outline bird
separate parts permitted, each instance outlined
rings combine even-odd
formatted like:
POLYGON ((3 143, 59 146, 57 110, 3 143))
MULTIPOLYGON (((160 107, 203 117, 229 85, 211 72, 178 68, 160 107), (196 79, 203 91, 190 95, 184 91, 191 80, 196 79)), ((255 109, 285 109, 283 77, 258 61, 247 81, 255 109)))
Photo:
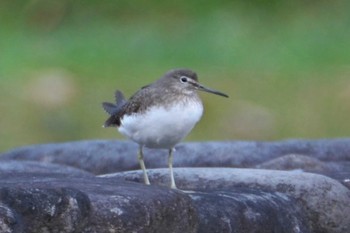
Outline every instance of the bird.
POLYGON ((170 188, 177 189, 173 172, 173 154, 175 146, 187 136, 201 118, 203 114, 203 105, 197 91, 202 91, 225 97, 229 97, 228 95, 219 91, 206 87, 199 83, 197 74, 193 70, 182 68, 169 70, 160 78, 154 82, 141 88, 127 100, 121 91, 116 90, 115 95, 115 104, 107 102, 102 103, 103 108, 109 115, 108 119, 104 123, 103 127, 116 127, 120 133, 138 144, 138 158, 140 166, 143 172, 144 184, 150 185, 144 161, 143 147, 168 150, 168 165, 170 173, 170 188))

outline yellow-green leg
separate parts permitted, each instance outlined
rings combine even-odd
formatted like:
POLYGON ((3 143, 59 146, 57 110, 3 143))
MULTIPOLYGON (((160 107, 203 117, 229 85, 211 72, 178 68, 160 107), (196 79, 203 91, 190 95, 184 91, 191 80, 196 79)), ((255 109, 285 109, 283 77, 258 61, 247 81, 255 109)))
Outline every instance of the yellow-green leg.
POLYGON ((138 158, 140 166, 143 171, 144 178, 144 182, 146 185, 150 185, 150 183, 147 173, 143 158, 143 150, 142 152, 143 146, 140 146, 139 149, 138 158))
POLYGON ((170 187, 174 189, 177 189, 175 182, 173 171, 173 165, 172 167, 173 161, 173 153, 174 149, 172 148, 170 149, 169 150, 168 164, 170 171, 170 175, 171 183, 170 187))

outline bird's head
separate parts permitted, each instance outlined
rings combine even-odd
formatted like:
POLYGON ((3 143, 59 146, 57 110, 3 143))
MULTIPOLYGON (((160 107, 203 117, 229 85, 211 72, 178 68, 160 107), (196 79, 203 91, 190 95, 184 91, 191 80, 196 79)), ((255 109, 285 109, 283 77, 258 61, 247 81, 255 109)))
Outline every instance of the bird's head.
POLYGON ((199 83, 197 74, 193 71, 188 69, 175 69, 166 73, 162 79, 161 80, 169 85, 173 88, 181 92, 190 94, 195 93, 198 89, 198 91, 202 91, 218 95, 225 97, 229 96, 221 92, 204 86, 199 83))

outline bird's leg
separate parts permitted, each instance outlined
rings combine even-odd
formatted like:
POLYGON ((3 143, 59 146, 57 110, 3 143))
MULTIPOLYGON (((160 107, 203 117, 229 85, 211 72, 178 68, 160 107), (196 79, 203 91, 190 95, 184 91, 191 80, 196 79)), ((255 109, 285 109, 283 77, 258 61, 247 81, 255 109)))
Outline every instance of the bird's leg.
POLYGON ((172 167, 173 161, 173 153, 174 149, 172 148, 170 149, 169 150, 168 164, 170 171, 171 186, 170 187, 174 189, 177 189, 175 182, 173 171, 173 165, 172 167))
POLYGON ((140 166, 143 171, 144 178, 144 182, 146 185, 150 185, 150 183, 147 173, 143 158, 143 146, 140 146, 139 149, 138 158, 140 166))

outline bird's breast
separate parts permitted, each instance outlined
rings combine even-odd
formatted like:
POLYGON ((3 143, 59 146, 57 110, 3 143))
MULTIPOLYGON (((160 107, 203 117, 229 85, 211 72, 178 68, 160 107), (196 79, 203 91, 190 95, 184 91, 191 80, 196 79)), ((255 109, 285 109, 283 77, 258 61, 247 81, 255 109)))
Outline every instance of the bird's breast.
POLYGON ((165 107, 156 105, 141 113, 134 113, 130 115, 124 115, 121 121, 121 125, 118 129, 120 133, 141 145, 152 148, 172 148, 186 136, 200 119, 203 113, 203 107, 201 102, 181 102, 165 107))

